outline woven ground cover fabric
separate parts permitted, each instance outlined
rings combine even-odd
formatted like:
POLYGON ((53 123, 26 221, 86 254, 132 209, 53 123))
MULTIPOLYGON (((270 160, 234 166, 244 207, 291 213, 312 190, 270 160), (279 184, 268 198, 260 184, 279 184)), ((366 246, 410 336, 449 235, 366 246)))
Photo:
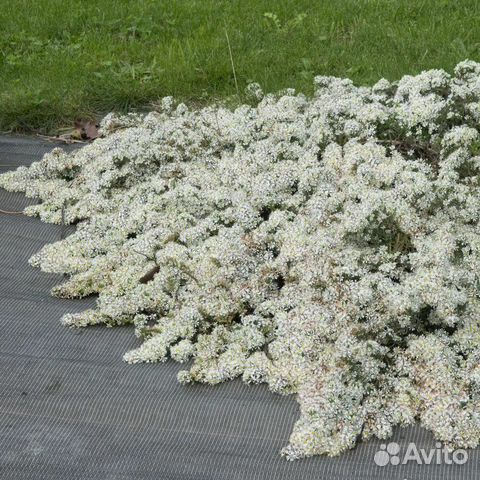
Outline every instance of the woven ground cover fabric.
MULTIPOLYGON (((28 259, 45 244, 55 241, 68 233, 64 228, 21 215, 0 214, 0 479, 213 479, 382 479, 386 478, 457 479, 478 478, 479 450, 468 451, 468 461, 463 465, 417 465, 415 461, 402 465, 377 466, 373 458, 383 443, 397 442, 403 452, 412 441, 418 449, 431 450, 436 444, 431 434, 420 428, 397 429, 393 438, 386 442, 371 440, 336 458, 315 457, 291 463, 277 454, 287 442, 292 427, 298 416, 298 406, 293 396, 272 395, 265 386, 248 386, 236 380, 214 387, 199 385, 181 386, 175 376, 182 367, 172 362, 156 365, 127 365, 122 360, 122 355, 139 344, 129 327, 115 328, 98 327, 76 330, 63 327, 58 320, 64 313, 81 311, 93 305, 95 299, 63 300, 51 297, 48 291, 61 281, 61 276, 44 273, 28 265, 28 259)), ((0 172, 29 164, 56 145, 41 140, 16 137, 1 137, 0 142, 0 172)), ((22 195, 0 190, 0 210, 19 211, 33 202, 22 195)))

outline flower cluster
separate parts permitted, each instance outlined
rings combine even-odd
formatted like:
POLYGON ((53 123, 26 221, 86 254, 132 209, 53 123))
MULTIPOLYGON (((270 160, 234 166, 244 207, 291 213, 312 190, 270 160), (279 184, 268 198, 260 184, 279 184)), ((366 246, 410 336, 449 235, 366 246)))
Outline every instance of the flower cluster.
POLYGON ((437 69, 391 83, 383 79, 371 88, 354 86, 350 80, 318 76, 313 99, 289 90, 265 96, 258 84, 248 90, 258 104, 232 110, 218 105, 194 111, 168 97, 163 100, 160 111, 145 115, 107 116, 102 123, 103 137, 71 154, 57 148, 33 165, 0 176, 0 186, 42 200, 24 211, 47 222, 77 224, 75 234, 45 247, 30 262, 47 272, 68 273, 69 280, 53 289, 53 295, 70 298, 98 294, 97 308, 62 318, 70 326, 133 324, 144 344, 124 356, 127 362, 157 362, 172 358, 189 366, 179 374, 179 381, 217 383, 240 376, 248 383, 266 383, 274 393, 297 393, 302 414, 283 453, 290 459, 319 454, 336 455, 352 447, 361 438, 390 436, 394 427, 419 421, 449 447, 474 447, 480 442, 480 230, 480 64, 468 61, 458 64, 453 75, 437 69))

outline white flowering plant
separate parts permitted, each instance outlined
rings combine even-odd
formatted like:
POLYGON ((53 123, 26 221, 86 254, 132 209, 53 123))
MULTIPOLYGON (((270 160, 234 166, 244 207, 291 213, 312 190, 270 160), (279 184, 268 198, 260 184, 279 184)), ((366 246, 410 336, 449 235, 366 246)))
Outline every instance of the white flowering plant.
POLYGON ((70 279, 52 290, 55 296, 77 298, 98 293, 97 308, 63 317, 63 324, 72 326, 133 324, 144 344, 124 355, 127 362, 159 362, 170 358, 188 365, 178 376, 181 383, 202 382, 214 384, 240 376, 246 383, 266 383, 273 392, 298 395, 301 413, 284 453, 289 460, 317 454, 336 455, 354 446, 359 439, 390 437, 393 428, 419 422, 450 448, 478 446, 480 438, 480 231, 480 64, 465 60, 451 74, 435 69, 391 83, 383 79, 372 87, 355 87, 350 80, 317 76, 315 96, 308 98, 291 90, 265 95, 257 83, 248 88, 255 106, 241 106, 233 110, 218 105, 193 111, 169 97, 163 99, 160 110, 147 115, 107 116, 101 124, 102 138, 70 154, 57 147, 40 161, 0 176, 0 187, 40 199, 40 203, 27 207, 25 213, 47 222, 77 224, 76 233, 45 247, 31 258, 31 264, 47 272, 68 274, 70 279))

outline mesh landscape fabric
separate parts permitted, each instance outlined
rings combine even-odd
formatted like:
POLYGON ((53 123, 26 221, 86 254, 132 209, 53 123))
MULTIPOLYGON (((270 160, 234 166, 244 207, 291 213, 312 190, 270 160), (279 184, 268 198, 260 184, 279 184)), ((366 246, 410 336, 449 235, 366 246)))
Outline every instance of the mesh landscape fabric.
MULTIPOLYGON (((0 479, 164 479, 168 480, 187 479, 357 479, 477 479, 479 450, 468 451, 468 461, 463 465, 419 465, 413 460, 404 465, 377 466, 374 459, 383 444, 396 441, 403 452, 411 442, 419 449, 429 450, 437 446, 430 433, 420 428, 397 429, 393 438, 386 441, 375 440, 359 444, 355 449, 335 458, 317 457, 290 463, 279 455, 298 416, 298 406, 293 396, 283 397, 270 393, 265 386, 248 386, 236 380, 214 387, 203 385, 180 386, 175 374, 184 367, 173 362, 150 365, 128 365, 121 361, 123 353, 139 344, 128 327, 117 328, 93 327, 83 330, 67 329, 58 321, 65 312, 81 311, 93 305, 95 299, 63 300, 51 297, 48 290, 61 281, 61 276, 44 273, 28 265, 28 259, 45 244, 59 239, 69 231, 22 215, 0 215, 0 437, 0 479)), ((0 172, 29 164, 57 145, 42 140, 19 137, 0 137, 0 172)), ((0 191, 0 211, 19 211, 33 202, 22 195, 0 191)))

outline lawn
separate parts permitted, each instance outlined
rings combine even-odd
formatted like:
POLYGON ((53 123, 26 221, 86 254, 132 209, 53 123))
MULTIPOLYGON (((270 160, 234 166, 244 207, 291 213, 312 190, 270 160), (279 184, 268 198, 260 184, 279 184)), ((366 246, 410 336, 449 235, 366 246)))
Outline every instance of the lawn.
POLYGON ((3 0, 0 12, 0 130, 55 132, 59 127, 71 125, 75 118, 92 118, 112 110, 144 109, 163 96, 171 95, 199 105, 213 99, 241 100, 247 82, 258 81, 267 92, 292 86, 307 93, 312 92, 312 76, 322 74, 350 77, 358 84, 369 84, 382 77, 394 79, 430 68, 452 69, 457 62, 466 58, 480 60, 480 1, 472 0, 324 0, 315 2, 308 0, 265 1, 261 0, 224 1, 220 0, 98 0, 91 2, 76 0, 3 0), (232 58, 236 73, 239 96, 232 68, 232 58))

